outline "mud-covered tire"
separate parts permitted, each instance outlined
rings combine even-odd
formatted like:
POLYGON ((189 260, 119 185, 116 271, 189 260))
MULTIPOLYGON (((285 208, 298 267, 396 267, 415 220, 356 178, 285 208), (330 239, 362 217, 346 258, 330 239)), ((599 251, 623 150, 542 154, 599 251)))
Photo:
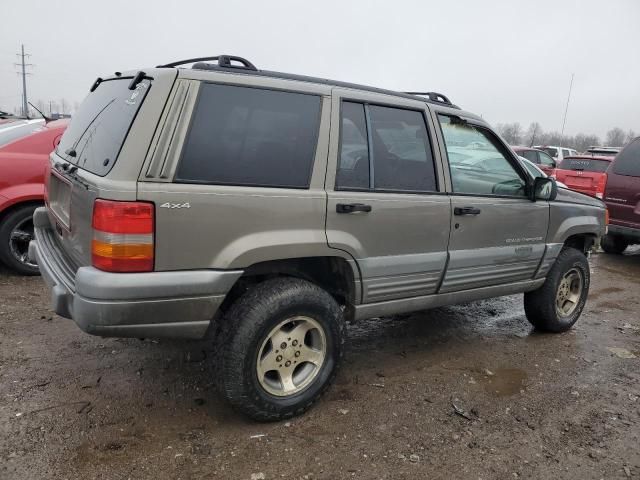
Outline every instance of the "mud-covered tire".
POLYGON ((629 245, 629 243, 624 237, 617 235, 607 234, 601 238, 601 247, 606 253, 615 254, 622 254, 629 245))
POLYGON ((524 307, 526 316, 530 323, 539 330, 558 333, 569 330, 579 318, 587 299, 590 282, 590 269, 586 256, 580 251, 573 248, 564 248, 560 253, 548 274, 544 284, 539 289, 524 294, 524 307), (582 278, 582 287, 574 308, 568 315, 562 315, 559 311, 557 305, 558 297, 562 282, 566 275, 571 274, 576 271, 582 278))
POLYGON ((294 278, 278 278, 265 281, 252 288, 235 301, 222 319, 223 325, 220 334, 224 338, 219 357, 221 372, 221 391, 235 409, 258 421, 275 421, 295 416, 304 412, 323 394, 334 380, 343 355, 345 336, 345 322, 341 308, 332 296, 312 282, 294 278), (322 329, 325 352, 322 364, 314 375, 312 381, 302 390, 289 395, 277 396, 269 392, 259 378, 258 358, 263 354, 264 343, 274 329, 287 319, 300 317, 310 318, 322 329))
MULTIPOLYGON (((32 238, 33 234, 33 227, 32 218, 37 205, 26 205, 18 208, 7 215, 0 224, 0 262, 13 271, 22 275, 39 275, 38 265, 22 262, 18 259, 12 250, 16 248, 16 242, 11 236, 18 232, 28 233, 32 238), (14 242, 12 247, 12 241, 14 242)), ((19 247, 21 252, 28 248, 29 238, 20 241, 19 247)))

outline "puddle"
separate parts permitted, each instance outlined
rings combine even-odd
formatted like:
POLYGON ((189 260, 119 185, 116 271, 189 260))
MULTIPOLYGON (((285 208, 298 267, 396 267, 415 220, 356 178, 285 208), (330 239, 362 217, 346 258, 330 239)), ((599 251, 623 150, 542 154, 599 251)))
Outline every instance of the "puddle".
POLYGON ((504 368, 492 370, 493 375, 485 375, 479 379, 479 383, 482 384, 486 392, 499 397, 510 396, 519 393, 525 386, 525 382, 529 376, 524 370, 513 368, 504 368))

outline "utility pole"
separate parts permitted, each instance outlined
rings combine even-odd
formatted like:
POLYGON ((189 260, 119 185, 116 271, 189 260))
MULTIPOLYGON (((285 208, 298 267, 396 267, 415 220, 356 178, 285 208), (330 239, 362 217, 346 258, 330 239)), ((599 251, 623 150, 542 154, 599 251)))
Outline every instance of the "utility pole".
POLYGON ((572 86, 574 78, 574 74, 572 73, 570 84, 567 101, 562 126, 560 147, 564 146, 563 145, 564 139, 564 133, 567 115, 568 110, 569 106, 571 92, 572 90, 572 86))
POLYGON ((30 54, 25 54, 24 46, 22 43, 21 48, 21 53, 15 54, 21 58, 21 62, 13 64, 16 66, 21 67, 21 72, 16 72, 20 75, 22 75, 23 92, 22 97, 22 115, 28 118, 28 102, 26 84, 26 76, 32 74, 25 71, 27 67, 33 66, 33 64, 25 63, 25 57, 30 57, 30 54))

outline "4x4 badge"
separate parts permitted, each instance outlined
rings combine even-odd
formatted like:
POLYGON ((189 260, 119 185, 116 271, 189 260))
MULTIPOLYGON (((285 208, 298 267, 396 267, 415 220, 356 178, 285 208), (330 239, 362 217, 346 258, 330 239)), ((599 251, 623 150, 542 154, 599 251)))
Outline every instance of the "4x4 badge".
POLYGON ((187 203, 173 203, 167 202, 160 205, 160 208, 178 209, 185 208, 190 208, 190 203, 186 202, 187 203))

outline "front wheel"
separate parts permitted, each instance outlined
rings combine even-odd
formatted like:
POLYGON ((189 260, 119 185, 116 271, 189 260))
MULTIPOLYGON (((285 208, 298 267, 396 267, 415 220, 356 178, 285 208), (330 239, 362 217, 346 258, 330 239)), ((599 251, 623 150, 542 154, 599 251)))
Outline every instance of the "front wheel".
POLYGON ((254 419, 262 421, 272 421, 294 416, 307 410, 326 390, 335 377, 338 365, 342 357, 345 334, 345 325, 342 311, 333 297, 316 285, 303 280, 291 278, 278 278, 263 282, 247 292, 233 304, 223 319, 220 357, 222 369, 222 391, 233 407, 254 419))
POLYGON ((564 248, 559 255, 549 272, 544 284, 538 289, 532 292, 525 293, 524 300, 525 313, 530 323, 540 330, 552 332, 563 332, 571 328, 578 319, 585 305, 588 294, 590 282, 590 271, 587 259, 583 253, 573 248, 564 248))

